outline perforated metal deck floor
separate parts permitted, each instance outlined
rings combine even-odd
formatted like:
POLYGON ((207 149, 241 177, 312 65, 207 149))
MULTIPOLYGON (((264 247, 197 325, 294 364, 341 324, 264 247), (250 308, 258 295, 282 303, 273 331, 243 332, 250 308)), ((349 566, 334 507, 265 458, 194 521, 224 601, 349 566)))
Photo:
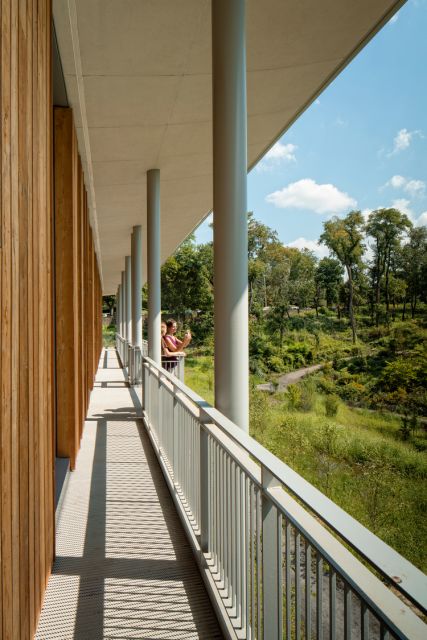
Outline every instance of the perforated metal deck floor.
POLYGON ((49 583, 36 637, 40 640, 95 640, 103 638, 116 639, 180 639, 201 638, 208 640, 223 637, 156 458, 141 422, 137 417, 131 394, 113 348, 102 353, 75 472, 71 474, 58 525, 56 548, 57 556, 49 583))

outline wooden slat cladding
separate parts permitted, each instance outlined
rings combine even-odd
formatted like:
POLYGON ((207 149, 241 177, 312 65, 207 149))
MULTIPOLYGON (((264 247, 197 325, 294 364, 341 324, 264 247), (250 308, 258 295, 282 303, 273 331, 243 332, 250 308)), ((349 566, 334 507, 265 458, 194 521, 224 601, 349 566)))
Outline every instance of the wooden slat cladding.
POLYGON ((70 458, 70 467, 74 470, 88 404, 90 390, 92 389, 101 347, 101 296, 100 279, 89 220, 86 192, 71 108, 54 108, 55 257, 56 325, 56 382, 57 450, 59 456, 70 458))
POLYGON ((101 286, 90 226, 84 182, 70 110, 56 110, 53 119, 51 87, 51 0, 0 0, 1 41, 0 46, 1 175, 0 280, 0 638, 7 640, 29 640, 34 636, 54 555, 54 459, 58 452, 68 457, 74 466, 101 346, 101 286), (57 153, 54 164, 52 154, 54 145, 57 153), (55 204, 53 197, 53 175, 55 179, 55 204), (53 145, 54 119, 56 137, 53 145))
POLYGON ((0 0, 1 32, 1 201, 0 296, 1 316, 0 408, 1 430, 0 465, 0 537, 1 555, 0 588, 0 636, 5 639, 29 639, 34 635, 54 552, 53 400, 52 249, 51 156, 52 146, 51 101, 51 0, 0 0))

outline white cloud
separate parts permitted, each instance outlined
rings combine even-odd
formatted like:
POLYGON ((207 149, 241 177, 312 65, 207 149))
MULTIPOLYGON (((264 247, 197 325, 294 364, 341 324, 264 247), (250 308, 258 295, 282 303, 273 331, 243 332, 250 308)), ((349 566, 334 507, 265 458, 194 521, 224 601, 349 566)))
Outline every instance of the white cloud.
POLYGON ((413 221, 414 217, 415 217, 413 212, 409 205, 411 204, 409 200, 408 199, 400 198, 402 199, 398 199, 394 200, 391 204, 391 207, 397 209, 401 212, 407 215, 410 220, 413 221))
POLYGON ((421 180, 409 179, 404 177, 400 175, 394 175, 384 186, 385 188, 389 186, 398 189, 402 189, 412 197, 417 196, 423 196, 425 191, 426 183, 421 180))
POLYGON ((391 178, 387 184, 395 188, 399 188, 405 185, 406 181, 405 177, 398 175, 396 175, 391 178))
POLYGON ((393 150, 387 156, 391 156, 396 154, 402 151, 407 149, 410 145, 414 136, 422 137, 422 134, 420 130, 409 131, 405 127, 397 133, 393 141, 393 150))
POLYGON ((395 13, 392 17, 389 22, 391 23, 395 23, 398 20, 399 16, 399 12, 398 12, 396 13, 395 13))
POLYGON ((303 237, 299 237, 286 245, 291 248, 303 249, 305 248, 311 251, 319 258, 325 257, 329 255, 329 251, 327 247, 318 243, 317 241, 313 240, 309 240, 303 237))
POLYGON ((320 105, 321 104, 320 99, 317 98, 315 101, 316 106, 317 105, 320 105))
POLYGON ((416 219, 415 224, 416 227, 427 226, 427 211, 425 211, 416 219))
POLYGON ((319 214, 335 214, 343 212, 348 209, 356 206, 357 202, 346 193, 341 191, 331 184, 318 184, 312 179, 305 178, 290 184, 282 189, 266 195, 266 201, 280 208, 286 209, 291 208, 311 210, 319 214))
MULTIPOLYGON (((370 216, 373 211, 373 209, 368 208, 361 210, 361 213, 364 219, 364 221, 366 224, 370 216)), ((381 208, 380 206, 379 208, 381 208)))
POLYGON ((404 187, 404 190, 410 194, 413 197, 417 195, 421 195, 424 193, 426 185, 424 181, 420 180, 409 180, 404 187))
POLYGON ((266 154, 262 160, 257 166, 257 171, 267 171, 272 169, 283 161, 284 162, 296 162, 295 150, 296 151, 298 147, 292 143, 282 144, 281 142, 277 142, 266 154))
POLYGON ((273 159, 291 161, 295 161, 296 159, 294 153, 297 148, 297 146, 291 143, 285 144, 278 142, 267 152, 265 159, 273 159))

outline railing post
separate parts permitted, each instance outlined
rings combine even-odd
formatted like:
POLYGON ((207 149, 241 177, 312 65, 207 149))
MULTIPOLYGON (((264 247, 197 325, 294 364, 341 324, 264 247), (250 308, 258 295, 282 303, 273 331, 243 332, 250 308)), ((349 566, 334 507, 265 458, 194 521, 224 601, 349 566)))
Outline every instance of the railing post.
POLYGON ((263 611, 264 640, 282 640, 282 531, 282 517, 267 495, 265 490, 279 487, 280 483, 276 479, 266 468, 262 465, 262 484, 263 488, 262 501, 262 541, 263 611))
POLYGON ((208 434, 201 424, 200 431, 200 481, 200 544, 202 552, 207 553, 209 550, 209 476, 210 472, 209 463, 209 439, 208 434))
POLYGON ((149 416, 149 408, 148 393, 149 377, 148 366, 144 366, 144 362, 142 360, 142 377, 143 381, 142 390, 142 406, 143 412, 149 416))
POLYGON ((178 430, 179 426, 179 403, 177 397, 177 390, 175 386, 173 388, 173 414, 172 418, 173 438, 173 470, 174 482, 175 487, 179 479, 179 471, 178 473, 179 460, 178 443, 179 435, 178 430))

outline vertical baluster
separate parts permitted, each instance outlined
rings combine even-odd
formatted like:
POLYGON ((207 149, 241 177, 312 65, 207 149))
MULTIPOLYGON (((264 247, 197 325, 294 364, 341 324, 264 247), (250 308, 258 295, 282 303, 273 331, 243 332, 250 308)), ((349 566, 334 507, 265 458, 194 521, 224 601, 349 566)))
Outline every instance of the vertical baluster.
POLYGON ((224 450, 220 446, 220 545, 219 550, 220 572, 220 582, 224 585, 224 549, 225 545, 224 534, 224 529, 225 511, 224 504, 225 484, 224 480, 225 458, 224 450))
POLYGON ((224 566, 224 576, 225 597, 228 598, 230 591, 230 587, 229 562, 228 564, 230 549, 230 500, 228 499, 230 494, 230 456, 225 453, 225 494, 227 497, 225 501, 224 510, 225 516, 224 520, 225 532, 224 566))
POLYGON ((245 475, 245 530, 246 534, 245 539, 245 588, 246 614, 245 618, 246 622, 246 637, 249 638, 250 634, 251 622, 250 617, 251 595, 250 589, 251 579, 250 555, 251 549, 250 511, 251 507, 250 494, 250 479, 245 475))
POLYGON ((223 524, 222 511, 223 502, 222 497, 222 485, 223 481, 222 464, 222 449, 219 445, 218 452, 218 456, 219 464, 218 469, 219 479, 218 490, 219 488, 218 497, 218 509, 219 513, 218 524, 219 531, 218 540, 218 568, 219 580, 221 583, 222 575, 222 528, 223 524))
POLYGON ((188 470, 188 483, 189 509, 191 516, 194 522, 194 484, 193 479, 194 468, 193 464, 194 458, 193 435, 193 425, 194 419, 186 410, 187 417, 189 440, 189 451, 187 468, 188 470))
POLYGON ((219 576, 219 565, 220 561, 219 556, 219 550, 220 528, 221 525, 220 520, 220 465, 219 446, 216 442, 216 518, 215 539, 216 543, 215 548, 215 565, 216 571, 219 576))
POLYGON ((323 617, 323 560, 319 553, 316 557, 316 632, 317 640, 323 640, 323 623, 322 625, 323 617))
POLYGON ((306 542, 306 555, 305 570, 306 574, 305 585, 305 634, 306 640, 311 640, 311 547, 307 540, 306 542))
POLYGON ((286 519, 285 532, 286 530, 285 555, 285 571, 286 583, 285 588, 286 610, 286 640, 291 640, 292 603, 292 593, 291 570, 292 566, 291 543, 291 523, 286 519))
POLYGON ((236 587, 236 617, 241 621, 241 548, 241 528, 240 524, 241 506, 241 494, 240 473, 240 469, 238 465, 236 465, 236 554, 237 564, 236 587))
POLYGON ((329 569, 329 628, 329 632, 330 640, 335 640, 336 636, 336 572, 330 564, 329 569))
POLYGON ((262 466, 261 471, 263 492, 262 497, 262 530, 263 594, 264 640, 282 640, 282 627, 280 629, 282 604, 282 568, 278 564, 278 550, 281 545, 282 533, 278 531, 278 521, 279 517, 278 510, 270 496, 275 489, 279 488, 280 484, 267 468, 262 466))
POLYGON ((227 523, 226 564, 227 586, 227 598, 231 598, 231 568, 232 558, 231 521, 231 502, 230 498, 231 480, 231 458, 227 454, 226 477, 227 488, 226 495, 226 509, 227 523))
MULTIPOLYGON (((196 454, 196 501, 197 523, 200 529, 200 520, 201 498, 200 473, 200 458, 196 454)), ((200 445, 201 425, 198 423, 196 423, 195 441, 196 443, 196 451, 200 451, 200 445)), ((205 472, 208 478, 208 466, 206 463, 205 472)), ((204 498, 207 499, 207 494, 204 498)))
POLYGON ((347 583, 345 583, 344 590, 344 640, 351 640, 352 630, 352 592, 347 583))
POLYGON ((361 640, 369 640, 370 636, 370 630, 369 632, 370 624, 369 626, 370 621, 370 617, 369 610, 364 601, 362 601, 360 605, 361 607, 361 640))
POLYGON ((208 460, 209 482, 208 486, 209 490, 208 509, 208 547, 207 551, 209 552, 210 556, 212 556, 212 536, 214 521, 213 503, 214 505, 213 494, 214 470, 212 439, 210 433, 208 436, 208 460))
POLYGON ((278 622, 279 638, 283 638, 283 542, 282 538, 283 534, 283 520, 281 512, 277 509, 277 554, 278 576, 277 575, 278 583, 277 587, 278 607, 278 622))
POLYGON ((381 622, 380 627, 380 640, 388 640, 390 639, 390 635, 388 630, 383 622, 381 622))
POLYGON ((236 543, 236 465, 233 459, 232 461, 231 468, 231 482, 230 486, 231 500, 231 524, 232 542, 231 540, 232 554, 231 579, 231 586, 232 596, 231 607, 237 610, 236 597, 237 564, 236 543))
POLYGON ((255 637, 256 622, 255 607, 255 560, 256 534, 255 523, 256 507, 253 482, 251 483, 250 490, 250 530, 251 566, 251 632, 250 636, 251 640, 255 637))
POLYGON ((240 520, 240 529, 241 533, 240 537, 241 545, 240 563, 241 567, 241 626, 243 630, 246 625, 246 549, 246 531, 245 522, 246 500, 246 495, 245 488, 246 490, 245 473, 239 466, 240 490, 241 499, 240 520))
POLYGON ((258 640, 261 640, 263 632, 263 623, 261 613, 262 591, 263 586, 262 583, 262 576, 263 570, 262 565, 261 542, 261 533, 262 529, 261 516, 261 493, 260 489, 256 488, 256 517, 257 529, 256 542, 257 580, 257 624, 258 640))
POLYGON ((196 492, 196 482, 197 460, 195 442, 195 419, 193 416, 190 423, 191 433, 191 457, 188 459, 194 463, 187 465, 190 467, 189 472, 191 477, 190 482, 192 503, 191 506, 191 510, 194 523, 198 522, 197 521, 196 492))
POLYGON ((301 559, 300 555, 301 549, 301 536, 299 531, 295 528, 295 634, 296 640, 300 640, 301 636, 301 559))

